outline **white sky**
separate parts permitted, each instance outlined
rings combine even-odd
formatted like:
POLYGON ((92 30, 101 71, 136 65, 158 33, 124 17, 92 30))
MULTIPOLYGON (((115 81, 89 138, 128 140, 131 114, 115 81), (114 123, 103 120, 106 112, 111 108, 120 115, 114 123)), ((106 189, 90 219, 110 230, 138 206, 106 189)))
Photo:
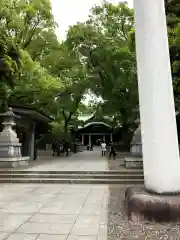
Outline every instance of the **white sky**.
MULTIPOLYGON (((54 18, 55 16, 55 21, 58 23, 59 27, 57 30, 57 34, 60 41, 66 37, 66 33, 70 25, 73 25, 79 22, 87 20, 89 13, 90 9, 96 4, 100 4, 102 0, 51 0, 53 10, 54 18)), ((129 4, 130 7, 133 7, 133 0, 126 0, 129 4)), ((115 4, 123 0, 109 0, 109 2, 115 3, 115 4)))
MULTIPOLYGON (((57 30, 57 35, 59 39, 60 40, 64 40, 66 37, 66 33, 70 25, 74 25, 78 22, 82 22, 87 20, 89 13, 90 9, 96 4, 97 5, 101 3, 101 0, 51 0, 53 13, 56 22, 58 23, 59 27, 57 30)), ((95 98, 98 102, 102 100, 95 97, 96 96, 87 95, 85 100, 82 102, 87 105, 89 104, 87 103, 95 98)), ((125 0, 108 0, 108 1, 116 4, 120 2, 125 0)), ((133 8, 133 0, 126 0, 131 8, 132 6, 133 8)))

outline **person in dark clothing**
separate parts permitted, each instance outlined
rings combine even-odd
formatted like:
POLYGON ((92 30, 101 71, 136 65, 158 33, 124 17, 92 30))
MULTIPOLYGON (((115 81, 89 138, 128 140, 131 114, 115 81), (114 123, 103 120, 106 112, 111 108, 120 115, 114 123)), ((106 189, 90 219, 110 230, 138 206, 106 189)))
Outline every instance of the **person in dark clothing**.
POLYGON ((91 142, 90 150, 93 151, 93 146, 94 148, 93 142, 91 142))
POLYGON ((69 154, 69 145, 67 141, 64 143, 64 151, 66 152, 66 156, 70 155, 69 154))
POLYGON ((35 140, 34 145, 34 156, 33 160, 36 160, 37 158, 37 144, 38 140, 35 140))
POLYGON ((56 148, 57 156, 60 156, 60 142, 58 140, 56 143, 56 148))
POLYGON ((63 147, 63 143, 61 141, 60 146, 60 152, 63 153, 64 151, 63 147))
POLYGON ((90 148, 90 144, 87 145, 87 149, 89 152, 90 148))
POLYGON ((52 156, 55 156, 56 152, 56 141, 53 141, 52 145, 52 149, 53 153, 52 156))
POLYGON ((116 152, 115 147, 111 141, 110 146, 110 152, 109 156, 110 160, 112 155, 115 161, 116 156, 116 152))
POLYGON ((73 144, 74 152, 75 153, 77 153, 77 149, 78 145, 76 141, 75 140, 73 144))

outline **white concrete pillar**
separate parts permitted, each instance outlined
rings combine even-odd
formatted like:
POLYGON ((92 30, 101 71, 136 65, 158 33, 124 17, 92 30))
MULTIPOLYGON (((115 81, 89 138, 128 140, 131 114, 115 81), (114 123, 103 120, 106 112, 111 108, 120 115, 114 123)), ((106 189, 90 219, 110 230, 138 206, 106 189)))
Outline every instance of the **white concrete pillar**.
POLYGON ((89 134, 89 146, 91 143, 91 134, 89 134))
POLYGON ((135 18, 136 42, 137 61, 138 73, 139 96, 142 136, 144 173, 145 181, 145 187, 158 193, 173 192, 180 192, 180 164, 178 144, 176 123, 174 101, 169 53, 169 48, 168 43, 164 0, 134 0, 135 18))
POLYGON ((82 134, 82 145, 84 145, 84 134, 82 134))

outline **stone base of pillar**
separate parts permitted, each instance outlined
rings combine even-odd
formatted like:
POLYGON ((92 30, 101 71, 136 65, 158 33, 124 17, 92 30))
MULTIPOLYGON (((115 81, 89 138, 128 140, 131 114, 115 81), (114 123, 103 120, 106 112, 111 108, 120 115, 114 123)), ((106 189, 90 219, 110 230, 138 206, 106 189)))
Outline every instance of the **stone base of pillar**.
POLYGON ((130 156, 132 157, 126 157, 124 160, 124 164, 125 168, 130 169, 136 168, 138 169, 142 169, 143 167, 143 161, 142 157, 136 157, 130 156))
POLYGON ((135 187, 130 187, 126 189, 125 198, 126 207, 128 216, 130 221, 134 223, 138 223, 142 221, 154 221, 163 222, 176 221, 180 220, 180 193, 178 194, 159 195, 154 193, 150 193, 145 190, 145 188, 135 187))
POLYGON ((16 157, 12 157, 14 158, 0 158, 0 168, 15 168, 20 166, 24 166, 28 165, 30 158, 31 157, 20 157, 22 158, 16 157))

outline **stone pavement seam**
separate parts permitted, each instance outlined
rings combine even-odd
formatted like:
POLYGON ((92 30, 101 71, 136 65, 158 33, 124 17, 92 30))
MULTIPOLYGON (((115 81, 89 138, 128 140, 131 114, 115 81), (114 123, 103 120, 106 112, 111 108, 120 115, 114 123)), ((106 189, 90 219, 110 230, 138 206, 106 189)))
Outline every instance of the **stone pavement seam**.
MULTIPOLYGON (((65 188, 65 186, 63 186, 60 191, 60 192, 55 193, 55 196, 48 200, 50 200, 51 201, 55 199, 56 199, 56 198, 65 188)), ((31 218, 41 210, 41 208, 42 208, 47 204, 45 204, 39 208, 30 218, 31 218)), ((32 193, 34 191, 33 189, 32 193)), ((29 219, 28 218, 28 220, 29 220, 29 219)))
MULTIPOLYGON (((65 240, 68 240, 69 237, 72 231, 72 230, 74 227, 81 212, 80 210, 79 213, 78 213, 75 221, 70 231, 69 232, 68 236, 67 234, 67 239, 65 240)), ((91 192, 92 191, 90 187, 90 190, 85 199, 84 203, 82 205, 81 210, 82 210, 91 192)))
POLYGON ((9 238, 12 233, 8 233, 6 237, 3 239, 5 240, 9 238))
POLYGON ((39 238, 41 234, 37 234, 37 236, 35 240, 39 240, 37 239, 39 238))
MULTIPOLYGON (((6 236, 4 240, 8 240, 8 239, 12 234, 16 233, 17 230, 22 226, 27 223, 28 223, 29 220, 36 214, 37 214, 37 212, 44 206, 41 207, 36 211, 28 218, 27 219, 26 221, 25 221, 11 232, 9 236, 8 234, 7 238, 6 236)), ((57 197, 56 195, 57 195, 62 191, 64 191, 62 190, 66 187, 65 186, 61 188, 60 192, 56 193, 54 197, 51 198, 53 199, 57 197)), ((29 191, 31 192, 35 191, 35 189, 31 190, 33 191, 29 191)), ((36 239, 39 239, 37 238, 41 235, 39 234, 36 239)), ((24 214, 19 214, 22 215, 24 214)), ((38 187, 37 188, 38 190, 38 187)))
MULTIPOLYGON (((16 232, 17 229, 21 226, 33 216, 30 216, 27 220, 20 225, 11 232, 10 231, 4 239, 5 240, 7 240, 12 234, 16 232)), ((2 209, 6 207, 11 203, 14 201, 12 200, 11 200, 6 203, 8 204, 6 204, 2 207, 0 209, 2 209)), ((35 189, 34 188, 30 191, 28 192, 33 192, 35 189)), ((18 213, 16 215, 25 215, 20 213, 18 214, 18 213)), ((11 212, 9 215, 13 215, 11 212)), ((19 198, 16 199, 19 200, 19 198)))
MULTIPOLYGON (((6 207, 12 202, 15 201, 11 199, 10 201, 7 201, 7 203, 1 207, 0 206, 0 210, 6 207)), ((9 185, 14 185, 14 183, 10 183, 9 185)), ((30 192, 34 191, 34 189, 30 190, 32 191, 28 191, 30 192)), ((17 199, 18 201, 20 197, 18 197, 17 199)), ((3 185, 4 185, 4 184, 3 183, 3 185)))
MULTIPOLYGON (((101 219, 99 223, 98 236, 98 240, 99 238, 101 226, 101 219)), ((104 192, 102 204, 104 208, 104 204, 105 194, 105 190, 104 192)), ((109 186, 108 184, 108 188, 109 190, 109 186)), ((102 213, 101 214, 102 216, 102 213)))
MULTIPOLYGON (((27 220, 23 222, 23 223, 16 228, 15 227, 14 231, 11 232, 9 236, 4 239, 5 240, 7 240, 12 234, 16 233, 17 229, 21 227, 23 225, 28 222, 28 220, 37 212, 33 213, 28 219, 27 217, 27 220)), ((22 213, 21 215, 23 215, 22 213)))

